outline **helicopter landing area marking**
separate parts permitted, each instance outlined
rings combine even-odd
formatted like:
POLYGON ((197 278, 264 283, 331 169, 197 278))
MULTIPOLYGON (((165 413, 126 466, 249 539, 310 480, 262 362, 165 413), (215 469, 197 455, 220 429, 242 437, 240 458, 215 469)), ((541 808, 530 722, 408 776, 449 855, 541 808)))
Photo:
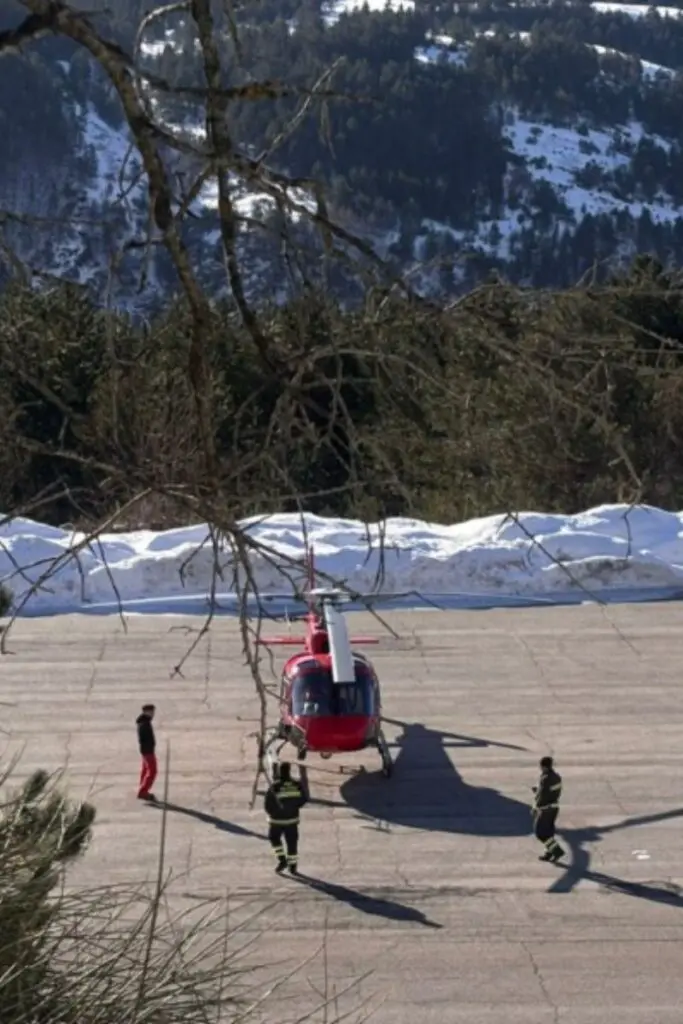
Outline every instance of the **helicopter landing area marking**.
MULTIPOLYGON (((314 961, 280 988, 288 1019, 309 1015, 324 983, 339 989, 371 971, 361 990, 383 999, 374 1017, 375 1024, 565 1024, 680 1024, 683 905, 679 860, 683 844, 683 759, 679 754, 683 715, 678 674, 683 655, 680 605, 631 605, 431 612, 428 617, 400 610, 383 612, 394 630, 422 641, 419 652, 373 649, 395 762, 393 778, 381 779, 376 751, 343 759, 353 776, 310 758, 313 796, 325 797, 302 811, 299 867, 311 880, 275 877, 260 797, 252 814, 248 811, 256 759, 243 758, 243 740, 259 710, 241 654, 238 622, 223 617, 213 624, 208 681, 204 656, 189 659, 182 679, 168 677, 190 642, 182 629, 169 634, 167 619, 146 615, 130 618, 125 636, 116 617, 80 616, 18 621, 13 628, 12 658, 0 659, 0 700, 15 706, 3 708, 3 757, 21 754, 17 780, 37 768, 58 769, 70 754, 66 777, 73 798, 83 799, 104 780, 108 789, 95 793, 98 821, 93 846, 69 873, 70 885, 137 884, 156 877, 161 817, 134 798, 139 768, 133 722, 143 701, 156 703, 161 775, 156 793, 163 795, 164 750, 170 741, 171 770, 165 858, 173 875, 168 906, 200 917, 202 900, 228 897, 230 914, 215 913, 215 928, 234 914, 254 942, 253 959, 268 966, 263 987, 324 945, 326 961, 314 961), (539 863, 540 846, 530 833, 530 787, 537 782, 538 758, 552 749, 565 784, 557 834, 568 855, 561 866, 539 863), (201 703, 208 687, 211 711, 201 703)), ((378 635, 382 628, 371 614, 353 612, 353 629, 378 635)), ((341 997, 336 1014, 352 1013, 356 1002, 352 993, 341 997)), ((277 1006, 270 1006, 268 1019, 282 1019, 277 1006)))

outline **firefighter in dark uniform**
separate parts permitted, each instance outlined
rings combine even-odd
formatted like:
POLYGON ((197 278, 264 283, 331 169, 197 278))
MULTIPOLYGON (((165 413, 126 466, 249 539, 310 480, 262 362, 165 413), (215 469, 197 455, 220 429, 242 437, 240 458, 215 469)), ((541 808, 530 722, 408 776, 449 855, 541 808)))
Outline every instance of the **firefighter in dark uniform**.
POLYGON ((301 766, 301 782, 296 782, 291 777, 291 765, 287 762, 282 762, 278 767, 276 779, 266 792, 264 807, 269 823, 269 841, 278 859, 276 872, 281 873, 286 867, 294 875, 298 873, 298 849, 300 810, 308 800, 308 790, 305 769, 301 766))
POLYGON ((555 826, 559 811, 559 804, 562 788, 562 780, 560 775, 555 771, 552 757, 546 756, 540 760, 541 773, 538 786, 533 787, 535 798, 533 809, 535 837, 545 846, 545 852, 539 859, 543 861, 555 863, 564 856, 564 850, 555 838, 555 826))

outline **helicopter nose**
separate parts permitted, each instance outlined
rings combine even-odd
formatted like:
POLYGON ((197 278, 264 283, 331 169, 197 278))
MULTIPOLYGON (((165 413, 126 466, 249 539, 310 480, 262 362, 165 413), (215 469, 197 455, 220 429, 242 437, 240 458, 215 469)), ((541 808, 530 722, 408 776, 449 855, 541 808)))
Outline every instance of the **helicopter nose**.
POLYGON ((310 720, 306 731, 309 750, 327 750, 337 752, 349 752, 361 749, 364 745, 368 737, 368 719, 363 716, 328 716, 310 720))

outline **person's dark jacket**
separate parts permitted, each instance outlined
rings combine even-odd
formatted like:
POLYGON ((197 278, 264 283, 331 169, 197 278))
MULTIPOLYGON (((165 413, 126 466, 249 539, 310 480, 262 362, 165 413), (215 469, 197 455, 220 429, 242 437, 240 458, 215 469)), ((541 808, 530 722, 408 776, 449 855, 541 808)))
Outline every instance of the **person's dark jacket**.
POLYGON ((562 787, 562 778, 557 772, 552 769, 541 775, 538 787, 536 787, 535 807, 536 811, 558 809, 559 805, 562 787))
POLYGON ((265 795, 264 808, 270 823, 282 825, 299 824, 299 811, 308 800, 308 796, 301 784, 291 779, 283 781, 277 781, 269 787, 265 795))
POLYGON ((148 714, 141 713, 136 720, 139 748, 141 755, 151 755, 155 753, 156 741, 152 721, 148 714))

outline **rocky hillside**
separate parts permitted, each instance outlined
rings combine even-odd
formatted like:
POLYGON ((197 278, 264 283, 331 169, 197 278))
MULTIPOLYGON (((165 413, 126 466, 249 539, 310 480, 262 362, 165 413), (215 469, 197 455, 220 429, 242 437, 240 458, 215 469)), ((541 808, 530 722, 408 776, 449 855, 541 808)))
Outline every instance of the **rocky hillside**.
MULTIPOLYGON (((241 8, 238 47, 226 29, 222 42, 227 84, 277 77, 305 87, 341 57, 333 87, 346 98, 331 102, 322 128, 313 115, 290 136, 278 139, 295 102, 247 103, 231 108, 232 131, 247 150, 258 154, 277 142, 269 158, 277 169, 325 181, 332 214, 430 293, 458 293, 496 268, 515 281, 541 286, 571 284, 585 273, 651 250, 664 259, 683 260, 683 22, 678 9, 588 2, 541 4, 491 2, 443 5, 419 0, 358 6, 355 0, 269 0, 241 8)), ((142 309, 155 305, 175 284, 159 249, 144 245, 147 217, 145 185, 116 98, 88 57, 63 40, 48 39, 0 60, 0 118, 7 150, 0 165, 0 242, 5 274, 21 272, 21 266, 92 285, 101 297, 142 309)), ((236 205, 242 218, 242 250, 252 296, 284 297, 294 280, 281 240, 282 214, 266 196, 251 193, 235 180, 236 205)), ((173 84, 202 84, 192 24, 174 12, 142 34, 135 60, 173 84)), ((208 281, 217 293, 226 290, 214 187, 209 179, 192 203, 186 231, 208 281)), ((150 87, 146 94, 157 121, 190 141, 202 136, 202 108, 150 87)), ((151 4, 126 0, 128 16, 107 27, 114 38, 132 51, 140 17, 151 4)), ((312 199, 301 191, 293 196, 299 212, 289 215, 309 255, 316 250, 304 217, 312 199)), ((190 158, 169 152, 181 192, 198 168, 190 158)), ((4 15, 6 28, 21 17, 19 3, 4 15)))

